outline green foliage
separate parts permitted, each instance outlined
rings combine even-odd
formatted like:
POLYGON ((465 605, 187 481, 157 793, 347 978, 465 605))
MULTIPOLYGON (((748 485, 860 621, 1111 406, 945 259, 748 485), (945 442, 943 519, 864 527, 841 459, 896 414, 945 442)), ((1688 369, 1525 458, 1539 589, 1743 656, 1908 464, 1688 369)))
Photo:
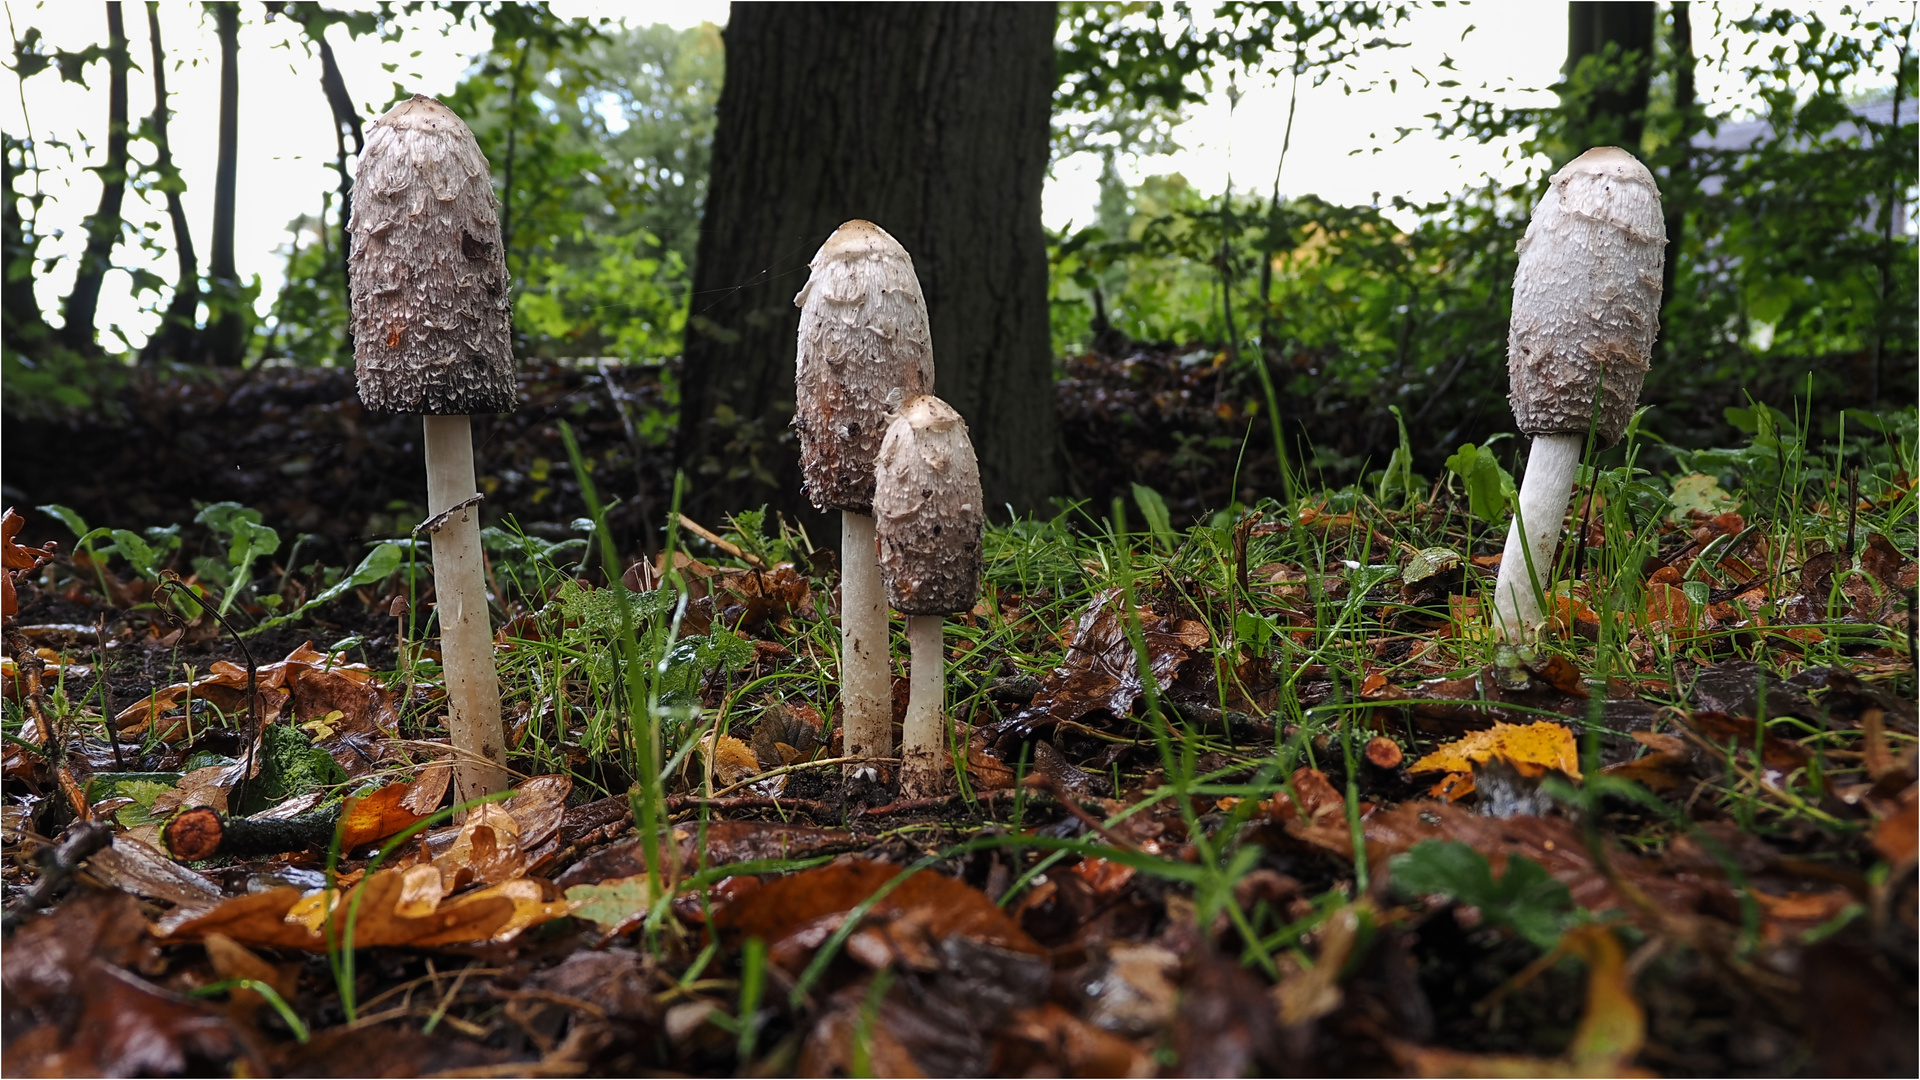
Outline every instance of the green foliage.
POLYGON ((1501 465, 1489 447, 1467 443, 1445 461, 1445 465, 1452 474, 1465 483, 1470 514, 1488 524, 1497 526, 1505 524, 1510 505, 1517 492, 1513 478, 1501 465))
MULTIPOLYGON (((204 507, 196 516, 195 522, 206 526, 216 535, 227 538, 226 563, 203 556, 194 558, 193 564, 200 577, 226 589, 216 610, 224 616, 238 596, 252 584, 252 566, 257 559, 272 555, 278 551, 280 542, 277 531, 262 524, 260 511, 231 502, 219 502, 204 507)), ((259 598, 270 607, 279 602, 279 596, 259 598)))
POLYGON ((1390 860, 1393 885, 1402 895, 1415 898, 1442 894, 1459 904, 1477 908, 1488 922, 1509 928, 1541 949, 1551 948, 1579 916, 1566 886, 1550 877, 1540 865, 1522 856, 1508 855, 1505 872, 1495 881, 1487 857, 1459 841, 1426 840, 1390 860))

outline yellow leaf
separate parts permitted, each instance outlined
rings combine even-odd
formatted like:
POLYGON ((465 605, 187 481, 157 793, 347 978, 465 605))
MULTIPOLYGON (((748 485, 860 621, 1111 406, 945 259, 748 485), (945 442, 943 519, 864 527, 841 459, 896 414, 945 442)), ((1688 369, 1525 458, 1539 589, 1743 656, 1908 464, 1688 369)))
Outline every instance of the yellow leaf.
POLYGON ((1436 772, 1469 773, 1474 765, 1496 760, 1504 761, 1524 776, 1537 777, 1548 771, 1558 771, 1573 779, 1579 779, 1578 750, 1570 729, 1548 720, 1526 725, 1512 725, 1496 722, 1493 727, 1440 747, 1413 764, 1411 773, 1436 772))

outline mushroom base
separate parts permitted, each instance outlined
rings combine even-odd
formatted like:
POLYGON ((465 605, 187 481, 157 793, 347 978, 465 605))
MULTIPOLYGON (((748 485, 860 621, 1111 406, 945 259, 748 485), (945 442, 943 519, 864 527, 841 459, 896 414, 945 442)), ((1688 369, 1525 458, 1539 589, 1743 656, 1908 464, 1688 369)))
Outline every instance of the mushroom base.
MULTIPOLYGON (((844 756, 868 760, 892 756, 892 703, 888 617, 877 559, 875 520, 866 514, 842 511, 841 656, 842 687, 841 716, 844 756)), ((858 762, 848 765, 849 772, 863 768, 858 762)))
POLYGON ((944 666, 944 615, 914 615, 908 617, 908 635, 911 654, 910 697, 904 721, 901 760, 901 798, 925 798, 945 794, 950 785, 945 761, 944 666))
MULTIPOLYGON (((450 515, 432 535, 431 548, 443 664, 449 706, 448 727, 456 753, 455 798, 458 803, 506 789, 504 735, 482 556, 478 506, 468 506, 450 515)), ((470 498, 477 492, 469 416, 463 415, 425 415, 423 419, 429 514, 437 515, 470 498)))
POLYGON ((1553 434, 1534 437, 1518 499, 1518 513, 1512 522, 1495 587, 1495 631, 1503 640, 1520 641, 1534 636, 1545 621, 1542 601, 1553 585, 1553 561, 1585 442, 1584 434, 1553 434))

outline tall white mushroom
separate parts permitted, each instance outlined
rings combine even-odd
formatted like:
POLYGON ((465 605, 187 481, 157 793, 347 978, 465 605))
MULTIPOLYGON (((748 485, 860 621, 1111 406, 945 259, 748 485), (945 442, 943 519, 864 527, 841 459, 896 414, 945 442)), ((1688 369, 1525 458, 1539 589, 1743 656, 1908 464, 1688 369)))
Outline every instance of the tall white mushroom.
POLYGON ((887 232, 870 222, 853 219, 837 229, 812 259, 810 278, 794 300, 801 309, 797 348, 795 428, 799 435, 805 488, 816 508, 842 511, 842 725, 845 755, 866 759, 889 757, 892 747, 892 705, 887 612, 877 560, 873 510, 875 460, 891 414, 910 398, 933 392, 934 378, 931 337, 924 298, 908 253, 887 232))
POLYGON ((418 95, 397 105, 371 125, 353 189, 353 248, 349 262, 357 382, 362 403, 371 411, 422 413, 433 565, 452 743, 457 750, 456 799, 463 801, 506 787, 504 741, 481 550, 470 414, 510 412, 516 403, 510 333, 510 283, 487 160, 461 118, 435 99, 418 95))
POLYGON ((1534 635, 1544 621, 1541 598, 1552 585, 1550 569, 1589 428, 1599 450, 1619 441, 1636 407, 1657 332, 1666 239, 1660 194, 1650 171, 1629 153, 1611 146, 1588 150, 1554 175, 1519 244, 1509 340, 1510 399, 1520 431, 1534 437, 1495 589, 1496 630, 1509 641, 1534 635))
POLYGON ((889 604, 907 616, 911 655, 910 698, 905 718, 901 758, 901 796, 911 798, 940 794, 948 771, 943 766, 945 672, 943 630, 944 615, 971 610, 980 592, 984 507, 977 462, 964 419, 944 401, 927 394, 907 401, 890 424, 876 462, 876 485, 873 501, 881 570, 889 604))

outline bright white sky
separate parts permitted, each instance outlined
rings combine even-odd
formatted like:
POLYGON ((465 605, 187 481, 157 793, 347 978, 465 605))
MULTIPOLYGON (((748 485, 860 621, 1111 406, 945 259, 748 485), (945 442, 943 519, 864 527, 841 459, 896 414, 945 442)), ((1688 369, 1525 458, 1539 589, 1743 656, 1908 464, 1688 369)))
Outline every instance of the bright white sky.
MULTIPOLYGON (((1506 147, 1439 143, 1424 120, 1448 93, 1412 72, 1443 79, 1438 63, 1450 55, 1462 84, 1507 86, 1516 105, 1554 81, 1566 47, 1566 5, 1521 0, 1422 8, 1388 35, 1412 47, 1372 52, 1355 69, 1314 89, 1302 82, 1282 192, 1352 204, 1403 195, 1425 202, 1524 167, 1506 147)), ((262 315, 279 287, 291 220, 321 211, 323 193, 335 189, 333 124, 319 85, 319 63, 287 20, 266 21, 263 6, 243 3, 240 49, 241 109, 237 264, 242 278, 260 275, 262 315)), ((88 69, 89 89, 44 72, 22 87, 10 71, 0 72, 0 125, 13 134, 32 132, 44 149, 42 233, 63 235, 42 245, 41 256, 76 256, 83 244, 82 221, 99 199, 99 179, 85 168, 104 158, 103 132, 107 81, 103 62, 88 69)), ((1181 172, 1204 194, 1218 194, 1230 178, 1237 189, 1270 190, 1285 126, 1289 87, 1284 83, 1241 84, 1242 98, 1231 109, 1222 84, 1175 134, 1183 149, 1172 155, 1122 162, 1129 181, 1157 173, 1181 172)), ((216 144, 218 45, 201 5, 170 0, 159 7, 174 116, 169 135, 187 187, 183 200, 205 272, 216 144)), ((447 15, 430 11, 414 16, 400 42, 352 39, 337 25, 329 35, 348 87, 369 121, 399 83, 408 92, 449 92, 488 38, 470 27, 446 31, 447 15)), ((5 2, 12 40, 37 26, 53 48, 78 49, 107 38, 102 3, 5 2)), ((722 0, 556 0, 552 7, 567 15, 608 15, 638 24, 661 22, 679 28, 727 19, 722 0)), ((1050 228, 1092 220, 1100 162, 1090 154, 1061 161, 1045 192, 1044 217, 1050 228)), ((98 318, 105 347, 139 346, 157 321, 131 293, 130 276, 116 272, 107 278, 98 318)), ((159 240, 159 254, 122 242, 116 265, 146 265, 168 281, 175 275, 163 201, 128 194, 126 218, 159 240)), ((129 116, 145 117, 153 106, 145 5, 127 4, 125 19, 136 70, 129 78, 129 116)), ((67 257, 36 283, 42 308, 54 316, 73 279, 75 258, 67 257)), ((1695 29, 1698 54, 1717 55, 1710 17, 1701 11, 1695 29)), ((1715 86, 1703 64, 1702 99, 1722 106, 1734 88, 1715 86)), ((135 139, 132 154, 149 160, 151 147, 135 139)), ((31 174, 7 179, 24 192, 31 174)))

